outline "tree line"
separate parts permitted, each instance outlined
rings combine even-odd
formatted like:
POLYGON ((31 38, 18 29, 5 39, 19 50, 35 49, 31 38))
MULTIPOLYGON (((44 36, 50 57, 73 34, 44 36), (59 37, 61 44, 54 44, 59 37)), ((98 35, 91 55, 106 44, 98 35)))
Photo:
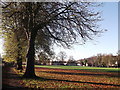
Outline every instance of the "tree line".
POLYGON ((65 52, 63 51, 62 51, 57 54, 59 55, 57 55, 51 59, 48 58, 43 55, 40 56, 45 58, 40 58, 39 56, 37 60, 36 58, 36 64, 41 65, 64 65, 77 66, 77 65, 81 66, 85 66, 98 67, 120 67, 120 55, 118 54, 119 55, 105 54, 98 54, 95 56, 93 56, 91 57, 78 60, 75 60, 73 56, 69 56, 68 60, 65 60, 67 56, 65 52), (56 60, 53 60, 54 59, 56 60))
POLYGON ((79 60, 79 61, 82 65, 87 66, 100 67, 120 67, 120 55, 118 54, 119 55, 105 54, 99 54, 96 56, 94 56, 87 58, 79 60))

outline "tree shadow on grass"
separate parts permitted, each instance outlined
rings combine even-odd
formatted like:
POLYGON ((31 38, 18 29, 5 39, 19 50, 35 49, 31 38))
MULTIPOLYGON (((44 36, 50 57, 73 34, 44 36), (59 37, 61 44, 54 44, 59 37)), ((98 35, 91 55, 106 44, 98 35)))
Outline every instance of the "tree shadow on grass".
POLYGON ((105 72, 116 73, 120 73, 120 70, 117 70, 113 71, 115 70, 110 70, 98 69, 71 69, 74 70, 83 70, 93 72, 97 72, 97 71, 101 72, 105 72))
MULTIPOLYGON (((100 85, 111 86, 120 87, 120 85, 114 84, 98 83, 94 82, 89 82, 77 81, 65 80, 57 79, 53 79, 38 77, 30 78, 26 78, 19 76, 17 75, 19 74, 12 74, 14 75, 8 78, 10 79, 14 79, 19 80, 24 79, 22 80, 27 79, 25 80, 29 79, 27 80, 32 79, 30 80, 34 79, 32 80, 46 81, 58 81, 63 82, 76 83, 82 83, 89 84, 100 85)), ((29 90, 34 88, 22 87, 18 87, 4 84, 2 85, 3 89, 2 90, 6 89, 5 90, 11 89, 20 90, 22 89, 23 90, 29 90)))
MULTIPOLYGON (((95 82, 91 82, 87 81, 89 82, 77 81, 65 80, 57 79, 53 79, 38 77, 32 78, 34 80, 47 81, 58 81, 62 82, 60 81, 64 82, 77 83, 82 83, 89 84, 100 85, 111 86, 120 87, 120 85, 114 84, 98 83, 95 82)), ((7 84, 3 84, 2 87, 3 87, 2 90, 14 89, 12 90, 16 89, 14 90, 22 90, 20 89, 25 90, 29 90, 33 88, 23 87, 12 86, 7 84)), ((9 75, 11 75, 6 78, 10 79, 14 79, 19 80, 24 79, 22 80, 26 79, 26 80, 30 78, 22 78, 24 77, 20 76, 19 75, 14 73, 10 73, 8 72, 7 74, 9 75)), ((61 72, 57 72, 58 74, 71 74, 69 73, 61 72)), ((52 73, 56 73, 56 72, 52 72, 52 73)), ((73 75, 75 74, 74 72, 73 75)), ((3 73, 5 74, 6 74, 6 73, 3 73)), ((48 73, 49 73, 49 72, 48 71, 48 73)), ((84 75, 84 74, 83 73, 83 75, 84 75)), ((4 78, 5 78, 5 77, 4 76, 4 78)), ((28 81, 28 83, 29 83, 29 82, 28 81)))
POLYGON ((69 75, 85 75, 98 76, 102 76, 115 77, 120 78, 120 75, 118 73, 117 75, 111 74, 102 74, 98 73, 98 74, 92 72, 90 73, 74 73, 64 72, 60 72, 48 71, 41 71, 39 72, 51 73, 56 74, 69 75))
POLYGON ((63 81, 61 82, 65 81, 64 82, 77 83, 82 83, 89 84, 100 85, 104 85, 107 86, 105 85, 110 86, 115 86, 120 87, 120 85, 114 84, 110 84, 102 83, 90 82, 77 81, 65 80, 56 79, 52 79, 46 78, 37 77, 33 79, 39 80, 42 81, 40 80, 47 81, 63 81))
MULTIPOLYGON (((5 74, 6 76, 2 78, 3 81, 2 86, 2 90, 10 90, 8 89, 13 90, 34 90, 34 88, 26 87, 23 85, 21 87, 20 82, 19 84, 18 82, 19 86, 15 86, 14 82, 12 85, 11 81, 15 80, 19 80, 17 81, 21 80, 25 80, 32 79, 37 80, 38 78, 41 82, 43 80, 44 82, 45 79, 39 77, 31 78, 24 78, 24 77, 19 75, 19 74, 12 73, 6 72, 8 73, 4 73, 3 77, 5 74), (4 81, 4 79, 5 79, 5 80, 4 81), (6 84, 6 82, 7 82, 7 83, 6 84)), ((29 83, 29 82, 28 81, 28 83, 29 83)), ((39 89, 40 89, 40 88, 39 87, 39 89)))

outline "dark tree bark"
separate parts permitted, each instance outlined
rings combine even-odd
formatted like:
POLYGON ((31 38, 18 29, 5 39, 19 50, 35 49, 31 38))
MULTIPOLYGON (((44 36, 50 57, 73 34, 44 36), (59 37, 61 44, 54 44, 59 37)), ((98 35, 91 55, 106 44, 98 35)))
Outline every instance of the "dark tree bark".
POLYGON ((27 63, 26 70, 23 76, 23 77, 28 78, 32 78, 36 77, 35 72, 34 64, 35 62, 35 39, 37 35, 37 32, 38 30, 34 28, 34 19, 33 18, 34 16, 32 8, 32 3, 27 3, 28 14, 29 13, 30 13, 29 17, 29 21, 28 24, 30 32, 29 39, 29 46, 27 56, 27 63))
POLYGON ((36 77, 35 72, 34 66, 35 60, 34 56, 35 58, 35 46, 34 48, 35 44, 35 40, 37 33, 37 31, 33 31, 32 33, 31 31, 31 35, 29 43, 29 48, 27 56, 27 63, 26 70, 23 76, 23 77, 28 78, 32 78, 36 77))
POLYGON ((21 73, 23 69, 22 66, 22 59, 23 58, 19 57, 17 59, 17 70, 20 70, 21 73))

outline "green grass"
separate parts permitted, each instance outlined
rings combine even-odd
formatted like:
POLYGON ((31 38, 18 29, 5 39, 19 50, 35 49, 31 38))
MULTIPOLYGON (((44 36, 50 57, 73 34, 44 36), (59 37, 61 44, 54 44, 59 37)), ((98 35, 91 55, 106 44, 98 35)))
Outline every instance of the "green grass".
POLYGON ((50 66, 42 65, 35 65, 35 67, 39 67, 48 68, 63 69, 77 70, 83 70, 96 71, 109 72, 120 72, 120 68, 113 68, 99 67, 92 67, 78 66, 66 66, 54 65, 50 66))

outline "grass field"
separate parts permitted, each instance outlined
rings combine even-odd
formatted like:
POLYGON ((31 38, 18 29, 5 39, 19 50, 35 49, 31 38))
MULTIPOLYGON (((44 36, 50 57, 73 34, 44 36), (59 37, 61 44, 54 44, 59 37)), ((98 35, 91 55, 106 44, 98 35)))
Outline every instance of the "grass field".
POLYGON ((23 78, 22 77, 25 71, 25 66, 22 73, 15 69, 16 68, 11 67, 11 69, 7 68, 4 70, 3 75, 3 79, 4 87, 16 88, 18 87, 25 90, 27 89, 27 90, 32 88, 36 89, 40 90, 38 89, 55 88, 62 88, 70 90, 68 89, 71 88, 83 88, 86 90, 86 88, 96 88, 97 90, 105 88, 105 90, 120 90, 120 80, 119 82, 120 77, 119 72, 120 72, 120 68, 107 68, 91 67, 73 66, 44 66, 36 65, 35 68, 35 72, 38 77, 38 78, 29 79, 23 78), (115 89, 110 89, 113 88, 115 89))
MULTIPOLYGON (((119 90, 120 88, 120 83, 119 81, 120 77, 118 71, 119 73, 120 69, 116 68, 107 68, 91 67, 72 66, 44 66, 36 65, 36 66, 35 70, 36 74, 39 78, 33 79, 22 79, 19 83, 25 87, 32 88, 37 88, 41 89, 46 88, 98 88, 115 88, 115 90, 119 90)), ((19 75, 23 75, 23 73, 19 73, 19 72, 15 70, 19 75)))
POLYGON ((66 66, 54 65, 50 66, 42 65, 44 66, 40 65, 36 65, 35 67, 39 67, 48 68, 63 69, 77 70, 84 70, 95 71, 108 72, 120 72, 120 68, 112 68, 98 67, 92 67, 78 66, 66 66))

